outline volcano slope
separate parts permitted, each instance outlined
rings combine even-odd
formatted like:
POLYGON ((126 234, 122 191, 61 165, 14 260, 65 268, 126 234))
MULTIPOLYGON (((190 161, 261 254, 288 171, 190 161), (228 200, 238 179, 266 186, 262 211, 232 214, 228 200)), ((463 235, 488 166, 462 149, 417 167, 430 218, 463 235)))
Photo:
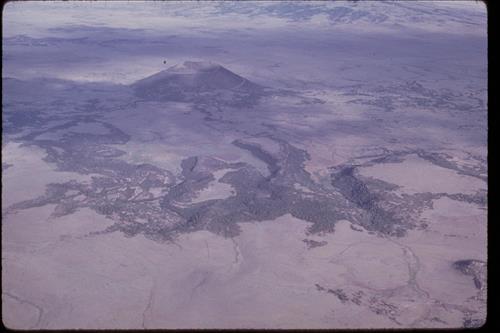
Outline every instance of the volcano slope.
MULTIPOLYGON (((33 145, 46 149, 48 154, 45 160, 55 163, 57 170, 92 175, 90 185, 73 181, 51 184, 42 196, 10 206, 9 211, 56 204, 53 216, 63 216, 83 207, 88 207, 105 216, 119 215, 118 222, 106 231, 120 230, 129 235, 144 234, 155 239, 172 239, 176 233, 199 230, 209 230, 227 237, 238 235, 238 222, 271 220, 288 213, 295 217, 311 223, 310 232, 333 231, 336 222, 345 218, 362 225, 369 230, 391 235, 404 235, 406 229, 416 226, 410 216, 398 218, 377 203, 384 200, 371 192, 363 181, 354 175, 354 168, 350 166, 332 176, 332 182, 320 183, 313 181, 304 164, 309 158, 307 151, 297 148, 273 133, 259 132, 250 124, 243 129, 249 132, 254 142, 238 137, 230 142, 236 149, 260 162, 261 169, 243 161, 229 162, 207 154, 190 156, 180 161, 181 172, 177 175, 149 163, 131 164, 118 158, 126 153, 109 145, 126 145, 131 137, 112 123, 101 120, 103 115, 94 118, 88 115, 83 118, 77 116, 60 125, 23 136, 26 145, 33 145), (198 193, 215 181, 229 185, 233 194, 227 197, 191 203, 198 193), (101 126, 102 130, 91 134, 75 131, 82 123, 93 131, 101 126), (271 152, 258 142, 262 138, 275 145, 275 151, 271 152), (61 137, 46 137, 55 130, 62 131, 61 137), (214 173, 224 171, 216 180, 214 173), (150 189, 156 189, 160 192, 155 196, 150 189)), ((255 105, 262 99, 285 94, 261 87, 216 64, 187 61, 182 65, 178 65, 132 84, 132 95, 141 99, 133 100, 135 104, 183 102, 195 103, 197 109, 205 110, 205 120, 215 116, 209 109, 215 104, 228 108, 241 108, 244 99, 251 100, 241 112, 255 113, 255 105)), ((440 195, 427 195, 410 209, 417 209, 440 195)), ((469 202, 475 197, 465 195, 463 200, 469 202)), ((287 93, 301 99, 299 94, 287 93)), ((234 132, 238 133, 240 129, 235 127, 234 132)), ((222 112, 219 107, 216 115, 222 112)))
MULTIPOLYGON (((403 133, 397 143, 378 126, 367 127, 332 109, 337 105, 321 94, 290 89, 277 89, 257 84, 213 62, 186 61, 129 85, 86 84, 54 79, 24 81, 11 78, 4 79, 3 209, 3 248, 8 258, 4 268, 4 317, 9 327, 22 328, 214 328, 456 327, 481 325, 485 317, 485 259, 486 163, 481 148, 464 150, 454 146, 427 149, 416 143, 423 133, 403 133), (27 180, 36 171, 39 181, 27 180)), ((352 88, 347 88, 337 98, 348 98, 351 104, 369 104, 366 100, 352 99, 352 88)), ((388 112, 375 115, 391 125, 400 116, 388 112)))

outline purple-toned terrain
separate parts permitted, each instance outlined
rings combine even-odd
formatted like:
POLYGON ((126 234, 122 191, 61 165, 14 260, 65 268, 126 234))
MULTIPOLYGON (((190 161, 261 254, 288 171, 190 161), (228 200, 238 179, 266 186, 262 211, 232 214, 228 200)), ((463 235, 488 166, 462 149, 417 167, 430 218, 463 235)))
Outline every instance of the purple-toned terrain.
POLYGON ((294 1, 154 2, 8 2, 3 9, 2 134, 2 321, 11 329, 352 328, 453 328, 482 326, 486 320, 487 272, 487 17, 484 3, 471 1, 294 1))

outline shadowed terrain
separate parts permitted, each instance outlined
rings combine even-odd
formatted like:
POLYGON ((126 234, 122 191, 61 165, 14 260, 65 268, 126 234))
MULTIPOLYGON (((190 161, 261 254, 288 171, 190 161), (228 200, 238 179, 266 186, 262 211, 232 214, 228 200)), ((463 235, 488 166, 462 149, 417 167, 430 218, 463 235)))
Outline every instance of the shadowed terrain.
POLYGON ((487 212, 488 208, 486 11, 481 4, 461 2, 311 2, 209 2, 149 3, 140 8, 135 3, 8 3, 4 12, 2 98, 2 316, 6 326, 15 329, 60 329, 305 328, 442 328, 479 327, 485 322, 487 293, 487 212))

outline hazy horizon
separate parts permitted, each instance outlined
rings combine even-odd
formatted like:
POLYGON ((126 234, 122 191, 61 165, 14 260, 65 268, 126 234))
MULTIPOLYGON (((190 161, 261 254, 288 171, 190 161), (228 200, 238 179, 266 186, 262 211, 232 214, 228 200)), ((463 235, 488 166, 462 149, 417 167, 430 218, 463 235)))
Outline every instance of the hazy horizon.
POLYGON ((487 17, 485 4, 471 1, 263 1, 87 2, 28 1, 7 3, 3 9, 2 109, 2 321, 11 329, 350 328, 442 328, 481 327, 486 319, 487 209, 487 17))

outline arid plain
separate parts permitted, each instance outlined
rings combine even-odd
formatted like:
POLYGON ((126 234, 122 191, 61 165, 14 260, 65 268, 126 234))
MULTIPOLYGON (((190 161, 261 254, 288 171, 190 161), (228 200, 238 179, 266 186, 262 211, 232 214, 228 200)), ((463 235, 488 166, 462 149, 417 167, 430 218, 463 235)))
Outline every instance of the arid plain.
POLYGON ((17 329, 321 328, 450 328, 482 326, 486 318, 487 208, 487 94, 486 11, 483 4, 471 2, 177 2, 127 3, 111 2, 9 3, 4 7, 2 149, 2 320, 7 327, 17 329))

